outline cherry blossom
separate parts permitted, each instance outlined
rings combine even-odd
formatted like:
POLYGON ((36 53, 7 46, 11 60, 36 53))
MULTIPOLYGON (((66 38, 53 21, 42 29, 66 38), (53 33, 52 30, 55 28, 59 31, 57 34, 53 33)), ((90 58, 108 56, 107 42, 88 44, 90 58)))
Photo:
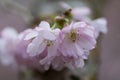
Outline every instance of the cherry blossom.
POLYGON ((47 50, 47 56, 42 60, 40 60, 40 64, 46 65, 45 66, 45 68, 48 69, 51 62, 51 59, 52 61, 55 56, 56 56, 57 52, 57 43, 56 38, 57 40, 57 35, 58 35, 60 30, 58 29, 53 29, 53 31, 50 27, 49 23, 44 21, 42 21, 37 29, 39 32, 38 34, 32 41, 28 46, 27 51, 28 52, 30 56, 36 56, 42 54, 44 54, 43 51, 47 50))
POLYGON ((84 22, 74 22, 72 23, 68 26, 62 29, 61 33, 60 31, 59 40, 59 50, 65 58, 64 59, 66 60, 64 60, 67 64, 69 63, 76 67, 83 67, 84 63, 84 61, 83 60, 87 57, 83 56, 87 54, 85 53, 88 52, 94 48, 96 43, 96 41, 94 35, 94 28, 89 26, 84 22))
POLYGON ((104 18, 100 18, 96 19, 90 22, 90 23, 95 29, 95 37, 97 38, 98 37, 100 33, 106 34, 108 30, 107 29, 107 20, 104 18))
POLYGON ((13 56, 14 52, 12 51, 14 51, 16 43, 16 38, 17 40, 18 33, 14 28, 8 27, 4 29, 3 29, 1 33, 0 44, 0 57, 2 64, 7 65, 14 64, 15 66, 15 62, 16 62, 14 58, 14 54, 13 56))

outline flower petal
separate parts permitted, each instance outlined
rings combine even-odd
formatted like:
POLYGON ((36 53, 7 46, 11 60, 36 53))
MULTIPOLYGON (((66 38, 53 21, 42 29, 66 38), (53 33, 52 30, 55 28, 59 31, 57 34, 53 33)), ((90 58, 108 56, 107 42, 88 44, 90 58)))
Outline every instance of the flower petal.
POLYGON ((77 41, 77 43, 79 46, 80 47, 84 49, 90 50, 94 48, 96 43, 96 40, 95 39, 85 35, 81 35, 79 41, 77 41))
POLYGON ((37 31, 33 31, 31 32, 25 36, 24 40, 29 40, 37 36, 38 34, 38 32, 37 31))
POLYGON ((95 32, 94 27, 90 26, 88 26, 88 29, 85 29, 81 31, 81 36, 83 34, 92 38, 96 37, 95 36, 95 32))
POLYGON ((52 31, 56 36, 59 35, 60 31, 60 29, 56 28, 58 29, 55 29, 52 31))
POLYGON ((61 56, 57 56, 56 59, 55 57, 52 63, 52 68, 59 71, 63 69, 64 67, 64 62, 62 60, 61 56))
POLYGON ((57 45, 55 43, 53 46, 52 44, 49 48, 48 46, 48 56, 49 58, 57 56, 57 45))
POLYGON ((78 58, 78 56, 76 48, 74 44, 75 43, 72 43, 69 39, 65 38, 65 39, 61 45, 60 45, 59 49, 64 56, 65 56, 71 57, 78 58))
POLYGON ((18 37, 18 33, 14 28, 8 27, 4 29, 1 34, 2 37, 8 39, 16 39, 18 37))
POLYGON ((86 28, 87 24, 84 22, 76 22, 75 24, 74 22, 73 28, 79 28, 83 29, 86 28))
POLYGON ((85 20, 88 16, 89 18, 90 13, 91 15, 91 10, 87 7, 80 7, 82 8, 75 7, 77 8, 73 8, 72 13, 74 18, 78 20, 85 20))
POLYGON ((84 64, 84 60, 83 59, 79 59, 75 61, 75 66, 78 68, 83 68, 84 64))
POLYGON ((48 53, 46 57, 42 60, 41 59, 40 64, 43 64, 41 65, 46 64, 50 64, 55 57, 56 57, 57 53, 57 46, 56 45, 52 45, 47 48, 48 49, 48 53))
POLYGON ((99 18, 95 20, 92 22, 92 24, 95 28, 96 29, 97 29, 101 32, 105 34, 106 32, 107 34, 107 20, 104 18, 99 18))
POLYGON ((75 43, 75 47, 77 51, 76 55, 77 54, 79 55, 77 56, 82 56, 84 54, 83 50, 79 45, 75 43))
POLYGON ((43 21, 39 24, 39 28, 42 28, 46 30, 50 30, 50 26, 48 22, 44 21, 43 21))
POLYGON ((46 47, 46 45, 43 41, 42 35, 41 37, 40 35, 36 37, 32 42, 32 43, 29 44, 27 48, 27 52, 28 52, 30 56, 35 56, 42 53, 45 49, 46 47))
POLYGON ((43 34, 44 39, 51 40, 55 40, 56 38, 55 34, 47 30, 45 30, 43 34))

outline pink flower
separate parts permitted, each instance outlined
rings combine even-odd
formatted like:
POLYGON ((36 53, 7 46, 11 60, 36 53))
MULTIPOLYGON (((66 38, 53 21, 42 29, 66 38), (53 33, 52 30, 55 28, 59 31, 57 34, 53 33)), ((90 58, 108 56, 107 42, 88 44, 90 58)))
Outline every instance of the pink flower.
POLYGON ((90 22, 90 23, 95 29, 95 37, 97 38, 98 37, 100 33, 106 34, 107 32, 107 20, 104 18, 99 18, 97 19, 96 19, 90 22))
MULTIPOLYGON (((57 43, 56 38, 57 40, 57 35, 58 35, 60 30, 58 29, 53 29, 53 31, 50 27, 49 23, 44 21, 42 21, 39 26, 39 27, 36 28, 36 29, 38 32, 38 34, 32 41, 28 46, 27 49, 27 53, 31 56, 37 56, 41 54, 45 55, 44 54, 44 53, 42 52, 47 51, 47 55, 44 59, 40 60, 40 64, 45 66, 46 71, 48 68, 49 70, 49 67, 51 63, 51 62, 57 54, 57 43)), ((33 35, 31 34, 32 35, 28 37, 30 37, 33 35)), ((29 35, 28 33, 27 37, 29 35)))
POLYGON ((27 49, 28 45, 32 42, 32 38, 33 39, 38 35, 36 33, 38 32, 34 29, 28 29, 20 33, 18 37, 19 37, 17 40, 16 49, 15 47, 14 54, 15 52, 14 56, 17 63, 20 67, 22 66, 32 69, 36 69, 40 71, 45 71, 44 66, 41 65, 40 66, 39 61, 45 57, 46 56, 46 52, 42 52, 45 54, 43 55, 44 54, 41 55, 32 57, 28 55, 30 54, 27 53, 27 49), (31 33, 32 36, 30 36, 31 33))
POLYGON ((91 9, 86 6, 82 7, 74 7, 72 8, 71 6, 64 2, 60 2, 61 7, 62 7, 66 10, 72 9, 71 13, 74 19, 77 20, 86 20, 90 18, 91 13, 91 9))
POLYGON ((32 29, 28 29, 22 32, 18 35, 18 40, 17 38, 18 42, 17 40, 16 50, 18 54, 19 52, 24 58, 28 57, 27 51, 27 47, 31 42, 33 37, 34 38, 37 36, 35 35, 33 36, 33 35, 29 37, 29 34, 32 33, 34 34, 35 31, 32 29), (29 40, 28 41, 28 39, 29 39, 29 40))
POLYGON ((72 23, 68 26, 62 29, 61 33, 60 31, 59 40, 59 50, 62 54, 64 58, 63 58, 65 62, 65 64, 69 65, 67 64, 71 65, 71 68, 75 68, 82 67, 84 66, 84 62, 83 60, 87 58, 89 51, 93 49, 95 47, 96 41, 94 35, 94 28, 89 26, 84 22, 78 22, 74 23, 74 22, 72 23))
POLYGON ((14 64, 15 66, 15 61, 14 57, 13 53, 14 55, 15 44, 16 46, 16 41, 18 34, 16 30, 12 28, 8 27, 4 29, 4 31, 3 29, 1 33, 0 44, 0 59, 3 64, 6 65, 14 64))
POLYGON ((90 8, 86 7, 75 7, 77 8, 73 8, 72 11, 73 18, 77 20, 87 20, 89 17, 91 13, 91 12, 90 8))

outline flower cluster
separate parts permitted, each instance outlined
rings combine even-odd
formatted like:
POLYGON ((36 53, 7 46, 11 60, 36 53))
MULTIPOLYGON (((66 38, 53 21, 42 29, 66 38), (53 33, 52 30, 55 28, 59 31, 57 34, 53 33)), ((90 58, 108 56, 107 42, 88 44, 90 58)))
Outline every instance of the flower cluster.
MULTIPOLYGON (((24 31, 19 34, 14 29, 10 28, 8 28, 2 31, 0 41, 0 57, 1 61, 5 64, 11 64, 15 63, 19 65, 23 65, 32 68, 37 69, 41 71, 45 71, 49 69, 50 67, 56 70, 60 70, 66 67, 70 69, 82 68, 84 65, 84 60, 86 60, 91 50, 95 48, 96 42, 97 37, 99 36, 100 32, 106 33, 107 32, 106 25, 107 24, 105 19, 103 18, 98 19, 94 20, 91 20, 88 16, 89 13, 90 15, 90 10, 87 8, 81 8, 83 9, 77 8, 73 8, 71 11, 68 9, 68 14, 63 16, 59 17, 56 18, 56 22, 52 22, 56 25, 51 26, 49 22, 45 21, 41 21, 39 25, 36 27, 32 29, 28 29, 24 31), (69 14, 72 16, 71 18, 69 15, 69 14)), ((62 6, 68 8, 68 6, 68 5, 64 3, 64 5, 62 2, 62 6)))

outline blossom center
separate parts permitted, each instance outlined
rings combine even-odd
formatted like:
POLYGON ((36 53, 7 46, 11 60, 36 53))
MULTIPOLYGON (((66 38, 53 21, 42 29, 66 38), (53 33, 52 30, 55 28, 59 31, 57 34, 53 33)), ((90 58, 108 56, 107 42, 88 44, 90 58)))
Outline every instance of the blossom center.
POLYGON ((47 40, 45 40, 45 42, 48 47, 54 44, 53 41, 47 40))
POLYGON ((74 30, 71 30, 70 35, 69 33, 69 37, 74 43, 76 40, 76 34, 74 30))

